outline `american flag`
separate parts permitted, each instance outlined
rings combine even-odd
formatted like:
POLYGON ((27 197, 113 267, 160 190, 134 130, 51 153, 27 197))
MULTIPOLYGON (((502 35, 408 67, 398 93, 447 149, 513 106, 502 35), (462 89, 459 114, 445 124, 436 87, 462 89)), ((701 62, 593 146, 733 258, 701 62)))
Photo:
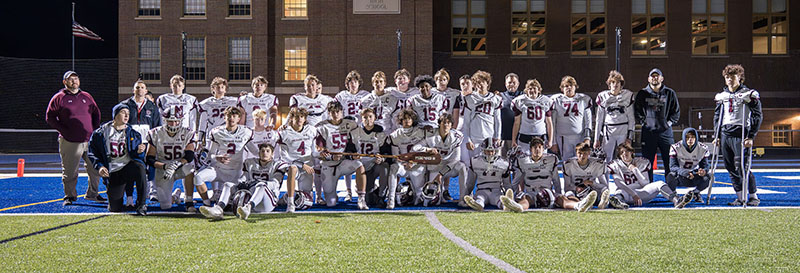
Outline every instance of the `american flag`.
POLYGON ((102 38, 87 28, 80 25, 76 22, 73 21, 72 28, 72 33, 74 36, 86 38, 88 39, 104 41, 102 38))

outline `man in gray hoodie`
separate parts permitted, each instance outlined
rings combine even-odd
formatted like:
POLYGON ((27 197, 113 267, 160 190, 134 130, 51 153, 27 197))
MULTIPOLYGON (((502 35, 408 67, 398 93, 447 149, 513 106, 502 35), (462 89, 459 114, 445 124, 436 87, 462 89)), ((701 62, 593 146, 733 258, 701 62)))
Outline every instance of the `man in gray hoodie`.
POLYGON ((698 134, 696 129, 690 127, 683 130, 682 137, 683 140, 671 145, 669 156, 669 171, 666 175, 666 183, 674 192, 677 186, 688 187, 694 187, 678 201, 682 208, 694 199, 699 199, 700 192, 708 187, 710 178, 708 171, 708 166, 709 148, 704 144, 697 141, 698 134))

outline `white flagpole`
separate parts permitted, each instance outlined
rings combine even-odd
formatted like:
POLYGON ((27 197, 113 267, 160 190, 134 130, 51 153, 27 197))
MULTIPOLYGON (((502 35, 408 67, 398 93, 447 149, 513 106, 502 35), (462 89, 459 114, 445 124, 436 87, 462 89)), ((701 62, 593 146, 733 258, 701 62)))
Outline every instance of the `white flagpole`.
POLYGON ((74 40, 75 42, 75 37, 72 32, 72 24, 74 24, 75 20, 74 18, 75 4, 76 3, 72 2, 72 21, 70 27, 70 35, 72 38, 72 71, 76 70, 75 69, 75 45, 74 40))

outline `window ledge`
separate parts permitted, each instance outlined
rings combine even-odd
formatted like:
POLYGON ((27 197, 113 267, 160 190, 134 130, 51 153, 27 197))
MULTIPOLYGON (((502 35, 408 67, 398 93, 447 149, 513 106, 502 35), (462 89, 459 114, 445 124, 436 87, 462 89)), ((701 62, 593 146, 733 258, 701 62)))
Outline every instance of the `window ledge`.
POLYGON ((224 18, 227 20, 248 20, 252 19, 252 16, 246 15, 248 16, 239 15, 236 15, 232 16, 228 16, 224 18))
POLYGON ((152 85, 150 84, 156 85, 160 85, 162 83, 161 80, 143 80, 143 82, 147 85, 152 85))
POLYGON ((205 80, 187 80, 186 83, 186 85, 192 84, 193 85, 203 84, 207 84, 207 81, 205 80))
POLYGON ((230 80, 228 83, 229 85, 233 84, 240 85, 238 84, 243 84, 250 85, 251 81, 249 80, 230 80))
POLYGON ((282 17, 281 20, 286 21, 306 21, 310 19, 307 17, 282 17))
POLYGON ((484 55, 465 55, 467 56, 461 55, 452 55, 451 53, 451 58, 456 59, 489 59, 489 57, 484 55))
POLYGON ((666 55, 631 55, 630 58, 633 59, 646 59, 651 58, 662 59, 666 59, 670 56, 666 55))
POLYGON ((205 20, 208 18, 205 16, 201 16, 189 15, 185 15, 181 17, 180 16, 180 20, 205 20))
POLYGON ((141 20, 145 21, 150 20, 162 20, 161 16, 138 16, 133 19, 135 20, 141 20))
POLYGON ((547 59, 548 57, 546 54, 544 55, 513 55, 509 58, 512 59, 547 59))
POLYGON ((727 55, 691 55, 692 58, 705 58, 714 59, 719 58, 721 59, 728 58, 731 56, 727 55))
POLYGON ((581 59, 606 59, 610 57, 606 55, 571 55, 570 53, 570 58, 581 59))
POLYGON ((282 81, 281 84, 284 85, 303 85, 304 82, 302 81, 282 81))
POLYGON ((757 58, 787 58, 791 57, 790 55, 786 54, 752 54, 752 57, 757 58))

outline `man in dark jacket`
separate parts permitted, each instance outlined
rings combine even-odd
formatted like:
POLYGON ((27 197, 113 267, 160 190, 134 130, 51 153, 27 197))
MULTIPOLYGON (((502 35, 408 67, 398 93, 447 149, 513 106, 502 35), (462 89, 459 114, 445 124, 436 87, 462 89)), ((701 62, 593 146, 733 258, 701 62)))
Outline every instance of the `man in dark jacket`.
POLYGON ((505 76, 505 83, 506 91, 499 94, 502 96, 501 120, 503 125, 501 128, 501 138, 503 141, 502 153, 504 156, 511 147, 511 143, 513 131, 513 125, 515 121, 515 113, 512 108, 512 100, 524 92, 518 91, 519 83, 519 78, 517 74, 513 73, 510 73, 505 76))
MULTIPOLYGON (((130 113, 128 107, 123 104, 118 104, 113 109, 113 120, 102 125, 92 133, 89 143, 88 156, 94 168, 103 178, 107 188, 109 203, 108 208, 110 212, 119 212, 124 210, 123 200, 126 184, 135 182, 138 189, 143 189, 146 179, 144 161, 144 152, 146 147, 142 143, 142 139, 140 134, 127 125, 130 113)), ((146 215, 145 193, 140 191, 137 195, 136 213, 140 215, 146 215)))
MULTIPOLYGON (((670 147, 674 142, 672 127, 673 124, 677 123, 680 115, 680 109, 678 99, 675 91, 663 84, 664 77, 660 69, 655 68, 650 71, 648 80, 649 84, 637 93, 634 102, 634 108, 636 123, 641 124, 641 132, 642 156, 649 160, 653 160, 657 150, 660 151, 661 157, 666 167, 668 165, 669 151, 670 147)), ((650 181, 653 181, 653 172, 651 168, 648 172, 650 181)))
MULTIPOLYGON (((146 144, 146 135, 149 130, 162 125, 162 123, 158 107, 151 101, 145 97, 148 92, 146 84, 142 80, 138 80, 133 87, 133 96, 119 103, 126 105, 130 111, 130 117, 128 123, 135 131, 139 132, 142 137, 143 143, 146 144)), ((146 191, 152 200, 156 195, 155 188, 153 185, 153 177, 155 173, 155 169, 148 166, 147 171, 147 175, 148 181, 146 187, 146 191)), ((128 187, 126 188, 127 202, 129 206, 133 204, 133 184, 128 184, 128 187)))

